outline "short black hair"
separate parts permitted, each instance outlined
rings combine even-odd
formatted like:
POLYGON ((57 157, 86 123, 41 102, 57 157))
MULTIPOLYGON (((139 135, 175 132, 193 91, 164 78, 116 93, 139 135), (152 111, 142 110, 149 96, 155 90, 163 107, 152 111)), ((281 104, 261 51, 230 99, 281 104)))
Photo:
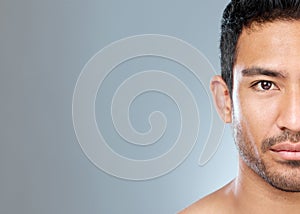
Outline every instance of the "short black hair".
POLYGON ((222 77, 226 83, 231 94, 232 94, 233 80, 233 68, 236 58, 237 46, 238 40, 244 28, 250 28, 253 23, 262 24, 279 20, 300 20, 300 0, 232 0, 227 6, 224 11, 221 26, 221 36, 220 43, 221 59, 221 63, 222 77))

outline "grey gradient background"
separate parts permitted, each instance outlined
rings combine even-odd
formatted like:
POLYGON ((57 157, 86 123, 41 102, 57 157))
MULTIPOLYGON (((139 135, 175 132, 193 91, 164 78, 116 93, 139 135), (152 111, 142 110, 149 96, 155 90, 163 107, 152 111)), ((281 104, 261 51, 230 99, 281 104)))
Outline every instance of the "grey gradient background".
MULTIPOLYGON (((213 65, 216 71, 220 71, 218 45, 221 14, 228 1, 195 1, 157 1, 132 0, 128 1, 81 1, 77 0, 31 1, 0 0, 0 119, 0 213, 48 214, 53 213, 88 213, 114 214, 119 213, 175 213, 205 195, 219 188, 231 180, 236 175, 237 159, 229 125, 227 126, 221 144, 213 158, 202 168, 197 163, 205 142, 210 118, 206 118, 209 102, 199 83, 194 83, 190 76, 183 76, 198 98, 201 122, 199 139, 191 154, 178 168, 164 176, 146 181, 132 181, 120 179, 107 174, 94 166, 83 153, 77 141, 72 124, 72 97, 77 78, 86 62, 98 51, 112 42, 131 35, 152 33, 170 35, 186 41, 201 51, 213 65)), ((167 131, 166 136, 170 144, 162 144, 149 149, 133 148, 124 144, 112 142, 111 147, 123 155, 138 159, 155 157, 171 146, 171 140, 178 129, 178 115, 173 103, 160 94, 150 93, 136 100, 130 113, 134 124, 142 130, 148 130, 143 118, 152 109, 158 108, 174 119, 167 131)), ((97 99, 97 118, 99 125, 109 138, 115 134, 107 126, 109 118, 104 115, 102 101, 110 94, 119 72, 126 70, 129 74, 145 69, 159 68, 173 71, 182 70, 180 66, 165 60, 146 57, 120 65, 108 79, 97 99)))

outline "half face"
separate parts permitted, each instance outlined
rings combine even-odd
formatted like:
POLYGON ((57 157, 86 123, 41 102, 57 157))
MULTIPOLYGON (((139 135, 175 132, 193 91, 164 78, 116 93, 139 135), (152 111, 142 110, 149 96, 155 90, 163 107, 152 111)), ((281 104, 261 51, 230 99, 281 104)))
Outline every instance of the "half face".
POLYGON ((233 125, 235 140, 241 156, 245 164, 253 170, 270 184, 279 189, 286 191, 300 191, 300 21, 274 21, 276 22, 259 25, 254 24, 251 28, 243 30, 238 42, 237 57, 233 72, 233 92, 232 96, 233 110, 233 125))

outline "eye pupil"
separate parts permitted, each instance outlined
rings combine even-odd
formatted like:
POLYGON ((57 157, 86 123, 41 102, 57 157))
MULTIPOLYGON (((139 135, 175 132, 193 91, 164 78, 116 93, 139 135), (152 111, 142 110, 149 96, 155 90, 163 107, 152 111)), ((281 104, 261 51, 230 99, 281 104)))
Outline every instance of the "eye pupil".
POLYGON ((261 85, 262 89, 267 90, 268 90, 272 87, 272 83, 267 81, 263 81, 262 83, 261 81, 261 85))

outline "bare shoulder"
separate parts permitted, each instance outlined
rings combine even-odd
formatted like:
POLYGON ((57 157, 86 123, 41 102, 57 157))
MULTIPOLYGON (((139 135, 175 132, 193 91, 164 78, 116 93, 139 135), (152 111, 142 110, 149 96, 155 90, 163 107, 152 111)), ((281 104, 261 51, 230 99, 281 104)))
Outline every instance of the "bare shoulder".
POLYGON ((214 192, 199 200, 193 204, 178 213, 181 214, 195 214, 204 213, 208 214, 213 213, 224 213, 224 210, 227 210, 229 213, 233 208, 233 203, 232 182, 230 182, 230 183, 215 192, 214 192))

